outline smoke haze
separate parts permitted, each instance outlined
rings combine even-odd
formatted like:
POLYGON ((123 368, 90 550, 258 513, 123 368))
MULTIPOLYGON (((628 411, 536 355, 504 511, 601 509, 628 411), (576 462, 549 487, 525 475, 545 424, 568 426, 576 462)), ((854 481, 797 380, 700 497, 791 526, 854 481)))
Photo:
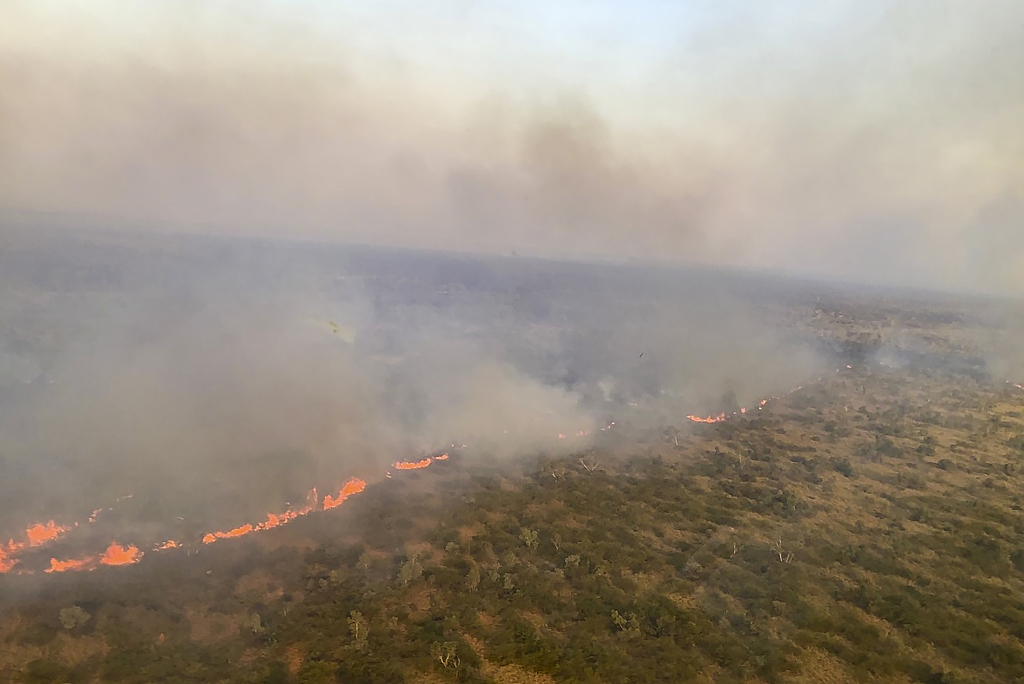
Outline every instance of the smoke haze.
POLYGON ((759 284, 713 274, 575 265, 520 259, 483 260, 439 255, 229 239, 145 237, 45 232, 8 235, 3 287, 14 296, 3 315, 0 437, 3 441, 4 518, 10 534, 41 518, 75 519, 132 493, 116 507, 131 525, 156 540, 161 534, 180 538, 193 524, 239 524, 300 500, 312 485, 332 492, 351 476, 377 481, 396 460, 415 460, 466 443, 471 457, 488 459, 582 451, 613 417, 639 426, 686 425, 686 413, 729 410, 784 391, 829 367, 808 333, 784 329, 759 284))
POLYGON ((771 6, 748 2, 619 5, 612 3, 455 3, 440 11, 396 1, 358 10, 311 3, 49 2, 10 0, 0 10, 0 202, 8 221, 82 221, 82 216, 136 230, 158 228, 567 257, 732 265, 859 280, 1020 294, 1023 273, 1024 101, 1024 6, 1011 0, 889 3, 870 8, 847 1, 771 6))
MULTIPOLYGON (((808 322, 822 311, 806 291, 752 271, 1019 296, 1024 282, 1024 95, 1021 3, 902 2, 871 9, 846 1, 772 7, 737 1, 666 7, 653 3, 455 3, 434 11, 396 0, 356 10, 309 2, 146 2, 10 0, 0 8, 0 424, 3 524, 15 531, 53 516, 74 518, 120 498, 125 521, 156 541, 169 520, 193 537, 209 521, 231 526, 298 502, 311 485, 337 489, 348 477, 379 478, 396 459, 415 459, 465 442, 481 459, 583 450, 614 417, 644 429, 687 426, 686 415, 738 410, 835 369, 844 326, 808 322)), ((1000 378, 1020 375, 1011 324, 970 343, 1000 378)), ((931 341, 871 313, 884 353, 932 352, 931 341)))

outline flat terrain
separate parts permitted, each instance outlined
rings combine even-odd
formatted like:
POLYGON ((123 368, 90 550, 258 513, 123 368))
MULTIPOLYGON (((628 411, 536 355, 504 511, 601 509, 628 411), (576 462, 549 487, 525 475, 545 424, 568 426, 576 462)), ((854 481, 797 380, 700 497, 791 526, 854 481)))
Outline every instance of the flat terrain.
MULTIPOLYGON (((87 574, 0 574, 0 680, 28 682, 686 682, 1018 682, 1024 679, 1024 393, 1013 384, 1012 365, 985 344, 1010 330, 998 304, 797 286, 765 295, 758 314, 780 321, 770 344, 740 334, 715 337, 724 356, 698 356, 712 347, 652 323, 672 307, 645 300, 633 310, 633 294, 660 291, 657 281, 636 289, 585 276, 547 276, 542 264, 495 285, 492 266, 424 267, 436 301, 411 305, 394 276, 353 275, 377 300, 367 357, 406 358, 416 352, 396 311, 436 314, 449 332, 508 342, 503 359, 549 387, 569 387, 605 429, 577 442, 508 450, 473 442, 427 468, 378 477, 344 505, 253 536, 146 555, 138 565, 97 569, 87 574), (676 367, 664 360, 676 343, 700 358, 676 367), (707 425, 687 419, 688 413, 730 415, 707 425), (605 330, 613 344, 582 345, 605 330), (812 348, 816 364, 792 360, 812 348), (786 374, 745 372, 788 366, 786 374), (461 282, 469 295, 451 300, 461 282), (684 382, 703 373, 704 386, 684 382), (725 369, 712 378, 702 366, 725 369)), ((22 303, 13 354, 34 360, 44 377, 63 344, 42 315, 46 306, 22 303)), ((20 495, 2 504, 10 520, 25 508, 60 505, 59 496, 38 503, 25 483, 45 481, 37 461, 23 459, 7 446, 3 486, 20 495)), ((321 473, 298 455, 235 482, 232 489, 197 490, 195 497, 224 502, 289 470, 321 473)), ((166 508, 137 509, 146 521, 118 519, 128 534, 156 534, 148 526, 172 516, 175 481, 169 475, 166 508)), ((103 312, 129 287, 85 298, 103 312)), ((44 282, 17 291, 58 299, 64 296, 44 282)), ((213 505, 197 514, 219 524, 223 510, 213 505)), ((31 382, 5 394, 49 391, 31 382)))

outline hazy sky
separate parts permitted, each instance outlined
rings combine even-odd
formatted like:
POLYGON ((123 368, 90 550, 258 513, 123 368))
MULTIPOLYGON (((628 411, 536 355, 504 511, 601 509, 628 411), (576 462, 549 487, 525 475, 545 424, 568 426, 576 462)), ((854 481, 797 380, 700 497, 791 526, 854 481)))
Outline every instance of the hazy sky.
POLYGON ((794 1, 716 0, 681 2, 485 1, 336 3, 292 0, 3 0, 0 4, 0 209, 114 215, 144 228, 161 219, 192 230, 281 235, 555 256, 660 259, 776 269, 865 280, 987 289, 1024 295, 1024 9, 1021 0, 794 1))

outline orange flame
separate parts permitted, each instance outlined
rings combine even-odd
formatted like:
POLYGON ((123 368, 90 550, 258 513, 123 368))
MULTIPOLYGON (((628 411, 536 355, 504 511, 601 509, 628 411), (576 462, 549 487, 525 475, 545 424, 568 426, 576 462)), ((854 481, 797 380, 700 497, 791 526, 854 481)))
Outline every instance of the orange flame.
MULTIPOLYGON (((62 560, 51 558, 47 573, 81 570, 93 570, 100 565, 118 566, 134 564, 140 561, 144 554, 136 545, 123 546, 113 541, 102 555, 62 560)), ((224 539, 244 536, 251 533, 280 526, 320 508, 318 494, 315 488, 307 494, 305 507, 278 514, 268 512, 266 521, 254 525, 248 523, 230 530, 209 532, 202 537, 202 543, 209 544, 224 539)), ((46 523, 38 523, 27 528, 26 533, 31 546, 38 546, 55 539, 77 526, 60 526, 51 520, 46 523)), ((337 507, 350 497, 365 490, 367 482, 358 478, 352 478, 343 485, 336 495, 328 495, 323 499, 322 509, 327 510, 337 507)), ((0 574, 11 570, 20 560, 15 556, 25 548, 27 544, 10 541, 5 545, 0 545, 0 574)), ((393 465, 398 470, 408 470, 426 468, 435 461, 444 461, 450 458, 447 452, 417 461, 399 461, 393 465)), ((179 548, 183 545, 173 539, 154 545, 153 549, 157 551, 179 548)), ((89 517, 89 522, 94 522, 103 509, 95 509, 89 517)), ((132 497, 127 495, 119 497, 118 501, 132 497)), ((392 477, 391 472, 386 472, 386 477, 392 477)))
POLYGON ((134 545, 123 547, 116 543, 111 543, 104 554, 100 559, 100 563, 105 565, 116 566, 127 565, 137 563, 144 554, 134 545))
POLYGON ((432 459, 428 457, 419 461, 414 462, 406 461, 395 462, 394 467, 399 470, 408 470, 425 468, 431 465, 432 459))
POLYGON ((232 538, 246 535, 254 531, 254 526, 250 524, 246 524, 227 531, 217 531, 206 534, 202 540, 204 544, 209 544, 221 539, 232 538))
POLYGON ((721 414, 704 417, 693 415, 687 415, 686 417, 690 420, 697 423, 703 423, 708 424, 721 422, 727 419, 727 415, 724 413, 719 413, 721 414))
POLYGON ((26 529, 26 533, 29 540, 30 545, 34 547, 55 539, 72 528, 68 527, 55 525, 55 521, 51 520, 46 523, 37 523, 26 529))
POLYGON ((329 495, 325 496, 323 503, 323 509, 328 510, 337 507, 352 495, 362 492, 368 483, 358 478, 352 478, 343 486, 336 497, 329 495))
POLYGON ((78 559, 72 559, 61 561, 55 558, 51 558, 49 567, 44 572, 49 573, 70 571, 73 570, 90 570, 95 567, 96 559, 93 557, 78 559))
POLYGON ((24 545, 17 543, 10 539, 6 546, 0 544, 0 573, 5 573, 10 570, 19 562, 17 558, 13 558, 10 554, 15 554, 24 548, 24 545))

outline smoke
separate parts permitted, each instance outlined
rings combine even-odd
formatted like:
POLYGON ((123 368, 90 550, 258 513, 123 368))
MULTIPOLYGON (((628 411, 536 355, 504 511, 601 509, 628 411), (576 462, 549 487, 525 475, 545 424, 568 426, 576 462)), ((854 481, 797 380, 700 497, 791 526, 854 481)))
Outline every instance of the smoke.
POLYGON ((10 238, 4 288, 21 304, 6 312, 4 329, 18 332, 18 365, 34 369, 31 380, 0 385, 6 409, 0 422, 4 450, 3 515, 11 529, 42 518, 80 519, 94 508, 118 502, 122 524, 156 540, 181 518, 198 529, 252 520, 300 501, 311 486, 332 490, 353 475, 375 482, 393 463, 466 444, 472 457, 495 459, 580 450, 614 417, 641 425, 686 425, 686 414, 750 406, 820 373, 825 361, 807 345, 807 334, 779 326, 775 311, 764 306, 767 283, 750 283, 728 276, 586 266, 527 260, 464 259, 428 253, 381 252, 250 240, 136 238, 78 232, 10 238))
POLYGON ((46 381, 31 398, 13 403, 1 424, 11 476, 5 516, 75 516, 130 493, 141 516, 156 518, 262 515, 302 496, 312 486, 335 487, 353 475, 376 480, 396 461, 449 447, 451 440, 495 443, 492 455, 559 449, 556 434, 567 429, 591 430, 592 421, 571 391, 543 385, 469 340, 424 320, 408 322, 391 331, 406 339, 393 354, 382 353, 379 338, 381 313, 357 292, 341 300, 281 286, 273 297, 255 297, 226 285, 231 279, 219 275, 177 294, 164 283, 156 294, 127 293, 127 304, 92 314, 87 333, 72 340, 46 367, 46 381))
POLYGON ((794 12, 744 1, 646 14, 573 3, 559 10, 535 3, 515 6, 464 4, 439 13, 402 2, 376 3, 372 11, 299 5, 284 12, 271 3, 59 3, 12 0, 0 12, 0 172, 0 208, 36 211, 120 217, 123 227, 324 238, 358 242, 569 257, 731 264, 869 281, 1019 293, 1024 145, 1020 26, 1024 9, 1012 0, 978 3, 913 0, 869 11, 849 1, 815 4, 794 12))

